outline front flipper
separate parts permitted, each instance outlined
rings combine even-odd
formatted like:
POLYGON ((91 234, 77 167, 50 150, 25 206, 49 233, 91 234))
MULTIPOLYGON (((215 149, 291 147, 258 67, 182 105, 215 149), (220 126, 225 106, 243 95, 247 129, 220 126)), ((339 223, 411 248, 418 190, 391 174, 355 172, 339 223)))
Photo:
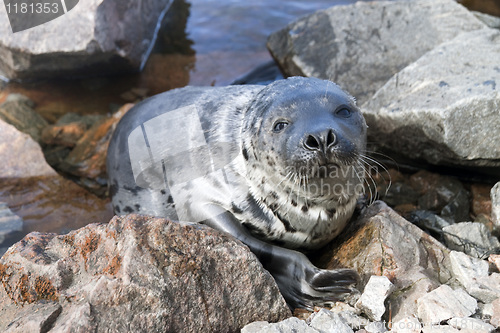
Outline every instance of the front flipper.
POLYGON ((270 244, 253 237, 229 211, 215 216, 203 222, 213 228, 230 234, 248 246, 261 262, 265 269, 269 271, 274 278, 284 298, 291 308, 306 308, 311 309, 316 305, 321 306, 328 302, 336 301, 353 289, 349 287, 358 281, 358 275, 355 271, 348 269, 325 270, 315 267, 305 255, 299 252, 270 244))

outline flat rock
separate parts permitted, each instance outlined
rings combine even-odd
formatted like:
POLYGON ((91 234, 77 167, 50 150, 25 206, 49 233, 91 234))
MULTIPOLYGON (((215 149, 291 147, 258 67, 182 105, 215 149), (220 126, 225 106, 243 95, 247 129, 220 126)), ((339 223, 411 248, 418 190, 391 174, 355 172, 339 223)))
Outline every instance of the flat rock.
POLYGON ((436 240, 411 223, 407 221, 382 202, 377 201, 362 212, 356 220, 350 222, 347 228, 317 261, 318 265, 330 268, 343 267, 352 268, 358 271, 362 279, 361 285, 366 284, 370 276, 375 275, 385 276, 394 284, 395 289, 387 301, 391 306, 393 322, 397 321, 417 311, 416 303, 417 299, 451 278, 449 263, 449 250, 436 240))
POLYGON ((432 164, 472 167, 494 167, 498 170, 500 163, 500 146, 491 138, 500 136, 500 129, 498 125, 498 110, 500 106, 500 94, 497 85, 500 81, 500 67, 497 60, 500 56, 500 31, 487 28, 462 34, 450 41, 440 45, 392 77, 362 108, 366 120, 370 128, 369 137, 384 148, 411 159, 422 160, 432 164))
POLYGON ((393 323, 392 324, 391 332, 400 333, 420 333, 422 329, 422 325, 421 324, 417 318, 413 316, 408 316, 406 317, 401 319, 393 323))
POLYGON ((426 324, 436 324, 454 317, 467 317, 473 314, 477 308, 477 301, 466 293, 464 290, 459 288, 454 290, 447 285, 441 285, 441 286, 418 299, 418 316, 421 321, 426 324))
POLYGON ((396 73, 439 44, 453 38, 463 32, 486 27, 475 16, 462 6, 451 0, 420 0, 416 1, 396 1, 358 2, 352 5, 332 7, 302 18, 270 36, 268 40, 268 48, 285 74, 289 76, 309 76, 332 80, 354 96, 361 104, 366 101, 396 73))
POLYGON ((32 233, 10 248, 0 260, 0 274, 2 281, 0 288, 0 331, 4 331, 24 310, 23 305, 37 305, 41 312, 57 303, 63 309, 53 318, 50 332, 89 331, 154 332, 174 331, 179 332, 233 332, 255 320, 276 321, 287 319, 291 314, 272 277, 249 250, 237 240, 204 226, 171 222, 165 219, 133 215, 122 217, 115 217, 107 224, 92 224, 63 236, 52 234, 32 233))
POLYGON ((329 311, 325 309, 321 309, 321 310, 313 314, 309 319, 309 325, 313 328, 322 333, 334 332, 339 333, 353 333, 352 329, 339 314, 329 311))
POLYGON ((74 183, 57 174, 46 162, 40 147, 29 135, 22 133, 12 126, 0 120, 0 176, 0 201, 7 203, 12 212, 24 220, 24 231, 28 232, 33 230, 57 232, 81 227, 91 222, 98 222, 108 221, 112 215, 111 207, 107 200, 103 200, 91 194, 74 183))
POLYGON ((172 0, 146 0, 138 2, 130 0, 90 0, 78 2, 74 8, 56 19, 30 29, 13 33, 5 10, 0 11, 0 75, 8 79, 25 80, 39 79, 56 76, 81 76, 139 70, 147 59, 156 36, 158 24, 170 6, 172 0))

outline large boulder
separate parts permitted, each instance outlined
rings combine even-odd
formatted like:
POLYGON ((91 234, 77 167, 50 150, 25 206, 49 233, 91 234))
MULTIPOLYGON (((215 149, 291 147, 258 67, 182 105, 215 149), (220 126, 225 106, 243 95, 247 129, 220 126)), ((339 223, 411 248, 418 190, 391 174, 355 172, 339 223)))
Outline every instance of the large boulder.
POLYGON ((111 219, 110 224, 93 224, 65 235, 32 233, 9 249, 0 262, 0 331, 39 332, 235 332, 252 321, 262 320, 274 322, 288 318, 291 314, 273 279, 247 247, 235 239, 207 227, 171 222, 165 219, 130 215, 111 219))
POLYGON ((424 160, 433 164, 476 167, 495 167, 497 175, 500 164, 500 146, 495 138, 500 138, 500 93, 498 89, 500 82, 500 31, 488 28, 463 34, 435 48, 394 76, 362 107, 369 129, 368 136, 386 149, 412 159, 424 160))
POLYGON ((155 39, 159 22, 163 17, 173 0, 145 0, 141 1, 123 0, 87 0, 81 1, 65 14, 53 20, 29 29, 13 33, 5 10, 0 10, 0 75, 10 79, 36 79, 55 76, 103 74, 140 69, 147 59, 155 39))
POLYGON ((398 1, 360 2, 346 6, 336 6, 302 18, 270 36, 268 42, 269 49, 285 74, 289 76, 299 75, 317 77, 334 81, 353 95, 361 103, 366 101, 393 75, 436 46, 464 32, 486 27, 466 9, 452 0, 419 0, 417 1, 398 1))

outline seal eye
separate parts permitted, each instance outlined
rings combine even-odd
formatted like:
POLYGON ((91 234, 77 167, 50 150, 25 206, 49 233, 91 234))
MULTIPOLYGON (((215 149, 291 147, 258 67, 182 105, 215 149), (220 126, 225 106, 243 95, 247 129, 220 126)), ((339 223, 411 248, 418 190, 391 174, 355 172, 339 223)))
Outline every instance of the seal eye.
POLYGON ((349 109, 346 108, 342 108, 338 110, 337 109, 336 114, 342 117, 346 118, 350 117, 352 113, 349 109))
POLYGON ((288 123, 284 121, 279 121, 275 123, 273 129, 274 132, 278 133, 284 130, 288 125, 288 123))

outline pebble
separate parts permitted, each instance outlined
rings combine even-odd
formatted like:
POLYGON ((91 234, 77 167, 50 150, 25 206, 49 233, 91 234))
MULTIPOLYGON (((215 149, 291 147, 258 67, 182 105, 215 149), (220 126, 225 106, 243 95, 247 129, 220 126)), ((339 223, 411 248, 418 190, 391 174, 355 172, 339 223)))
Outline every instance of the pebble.
POLYGON ((367 315, 371 320, 376 321, 380 321, 386 309, 385 310, 384 302, 387 297, 392 291, 394 286, 388 278, 384 276, 378 276, 372 275, 369 280, 365 287, 364 291, 359 300, 356 302, 355 307, 359 309, 367 315))

